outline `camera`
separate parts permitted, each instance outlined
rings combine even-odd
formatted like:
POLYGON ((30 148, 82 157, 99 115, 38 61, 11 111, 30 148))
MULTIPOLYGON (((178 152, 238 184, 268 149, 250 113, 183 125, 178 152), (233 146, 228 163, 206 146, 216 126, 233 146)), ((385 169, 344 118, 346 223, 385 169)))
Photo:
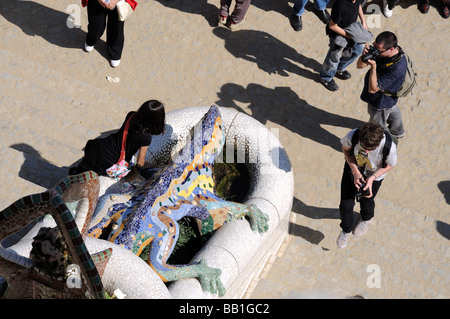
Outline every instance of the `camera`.
POLYGON ((379 56, 380 52, 379 50, 372 46, 369 46, 368 48, 368 52, 362 55, 361 58, 362 62, 367 63, 367 62, 369 59, 373 60, 377 58, 379 56))
POLYGON ((360 202, 361 198, 366 196, 370 196, 370 192, 369 189, 364 190, 365 186, 366 188, 366 183, 363 183, 362 181, 362 183, 356 194, 356 201, 359 202, 360 202))

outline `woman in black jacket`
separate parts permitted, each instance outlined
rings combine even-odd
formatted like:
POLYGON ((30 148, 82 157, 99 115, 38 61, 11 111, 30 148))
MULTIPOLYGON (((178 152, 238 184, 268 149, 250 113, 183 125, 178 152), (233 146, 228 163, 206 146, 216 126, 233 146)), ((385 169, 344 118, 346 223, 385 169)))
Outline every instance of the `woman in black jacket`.
POLYGON ((164 105, 160 102, 156 100, 149 100, 141 105, 137 112, 133 111, 128 113, 120 129, 115 133, 103 138, 98 138, 87 142, 84 150, 85 154, 78 166, 70 169, 68 174, 72 175, 91 170, 95 172, 99 175, 107 176, 106 170, 118 162, 121 153, 122 141, 125 126, 127 121, 131 116, 130 124, 126 140, 125 161, 130 162, 132 156, 139 151, 137 158, 137 167, 142 169, 145 165, 145 155, 150 144, 153 135, 158 135, 164 133, 165 121, 165 112, 164 105))

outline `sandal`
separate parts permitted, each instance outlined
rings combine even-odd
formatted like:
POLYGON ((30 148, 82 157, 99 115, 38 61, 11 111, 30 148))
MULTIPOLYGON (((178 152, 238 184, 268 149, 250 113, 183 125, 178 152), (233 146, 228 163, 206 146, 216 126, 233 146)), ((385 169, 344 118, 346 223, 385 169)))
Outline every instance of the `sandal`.
POLYGON ((419 0, 419 11, 424 14, 428 12, 430 6, 429 1, 430 0, 424 0, 426 1, 421 0, 420 2, 419 0))

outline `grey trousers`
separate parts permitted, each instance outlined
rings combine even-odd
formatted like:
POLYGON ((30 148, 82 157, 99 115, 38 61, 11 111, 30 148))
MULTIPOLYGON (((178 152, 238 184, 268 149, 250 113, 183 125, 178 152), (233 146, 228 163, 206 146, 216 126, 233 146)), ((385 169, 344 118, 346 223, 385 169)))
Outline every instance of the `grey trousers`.
POLYGON ((226 17, 230 17, 228 18, 232 20, 230 21, 236 24, 240 22, 244 19, 251 2, 251 0, 235 0, 235 7, 230 16, 229 14, 232 0, 221 0, 220 3, 221 7, 220 8, 220 15, 226 17))
POLYGON ((405 133, 401 112, 397 104, 391 108, 387 109, 378 109, 369 104, 368 105, 368 112, 370 116, 369 121, 376 123, 380 125, 384 128, 389 130, 392 134, 398 138, 404 137, 405 133))

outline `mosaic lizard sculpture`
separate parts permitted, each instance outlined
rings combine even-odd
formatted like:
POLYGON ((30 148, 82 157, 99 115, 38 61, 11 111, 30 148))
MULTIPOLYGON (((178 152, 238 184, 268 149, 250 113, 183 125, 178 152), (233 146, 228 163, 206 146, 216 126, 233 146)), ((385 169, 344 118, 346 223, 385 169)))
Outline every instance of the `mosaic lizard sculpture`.
POLYGON ((221 270, 208 267, 204 259, 199 264, 181 265, 169 265, 167 262, 179 237, 179 226, 177 221, 186 216, 197 218, 201 235, 217 229, 225 223, 239 218, 248 217, 252 229, 264 234, 268 229, 268 216, 260 211, 254 204, 249 206, 223 200, 214 193, 213 168, 214 160, 223 148, 225 137, 222 128, 222 121, 218 108, 213 105, 199 123, 193 127, 189 139, 183 149, 163 168, 151 178, 131 193, 129 201, 110 206, 106 205, 106 198, 98 203, 91 225, 87 232, 89 236, 99 238, 104 230, 113 222, 115 226, 109 236, 109 240, 128 249, 139 256, 147 245, 151 245, 148 263, 164 281, 172 281, 189 277, 198 277, 203 290, 223 296, 225 291, 220 279, 221 270))

